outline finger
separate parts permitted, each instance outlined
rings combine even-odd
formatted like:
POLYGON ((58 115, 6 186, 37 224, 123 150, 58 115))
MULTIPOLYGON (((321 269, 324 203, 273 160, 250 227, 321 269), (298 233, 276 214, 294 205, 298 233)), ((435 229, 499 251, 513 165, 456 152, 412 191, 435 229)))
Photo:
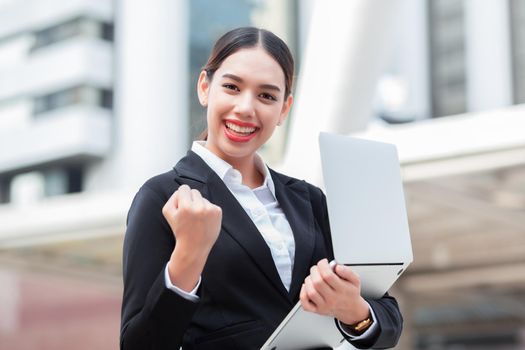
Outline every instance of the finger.
MULTIPOLYGON (((320 268, 318 266, 314 266, 316 267, 311 269, 310 278, 313 285, 316 291, 322 296, 323 300, 329 300, 333 295, 334 290, 324 279, 320 272, 320 268)), ((336 278, 335 273, 333 277, 336 278)), ((334 273, 333 272, 329 272, 333 274, 334 273)))
POLYGON ((178 190, 177 190, 173 192, 173 193, 165 204, 163 208, 163 212, 165 210, 170 210, 177 207, 178 205, 178 198, 179 194, 178 190))
POLYGON ((203 198, 201 194, 198 190, 194 189, 190 189, 190 194, 192 198, 192 200, 197 201, 202 201, 203 198))
POLYGON ((170 197, 166 202, 163 207, 162 210, 163 215, 167 218, 172 217, 177 214, 176 213, 179 206, 180 194, 182 193, 179 191, 180 187, 178 189, 174 191, 170 197))
POLYGON ((305 287, 304 283, 301 288, 300 295, 300 299, 301 305, 305 311, 315 312, 316 310, 316 306, 308 299, 305 288, 305 287))
POLYGON ((192 206, 196 209, 203 209, 205 208, 205 204, 204 199, 199 191, 195 189, 191 189, 190 192, 190 194, 192 202, 192 206))
POLYGON ((325 301, 323 297, 316 289, 313 284, 310 276, 308 276, 305 280, 304 286, 306 294, 306 295, 310 302, 314 303, 316 307, 322 307, 323 304, 324 306, 325 301))
POLYGON ((327 259, 322 259, 324 260, 319 261, 317 265, 317 270, 319 274, 322 279, 332 290, 336 290, 340 287, 341 283, 340 279, 336 274, 330 265, 327 259))
POLYGON ((212 203, 208 200, 206 198, 202 197, 203 202, 206 209, 214 209, 220 211, 222 211, 221 207, 218 206, 212 203))
POLYGON ((343 279, 357 286, 360 286, 360 279, 358 275, 348 266, 342 265, 337 265, 335 269, 336 274, 342 279, 343 279))
POLYGON ((188 185, 184 184, 183 184, 179 186, 177 190, 181 192, 190 192, 191 190, 191 189, 188 185))
POLYGON ((212 207, 216 206, 207 199, 204 197, 202 197, 202 200, 206 207, 212 207))
POLYGON ((188 207, 191 206, 192 201, 191 190, 189 186, 184 184, 179 187, 177 191, 178 193, 177 199, 176 208, 184 207, 188 207))

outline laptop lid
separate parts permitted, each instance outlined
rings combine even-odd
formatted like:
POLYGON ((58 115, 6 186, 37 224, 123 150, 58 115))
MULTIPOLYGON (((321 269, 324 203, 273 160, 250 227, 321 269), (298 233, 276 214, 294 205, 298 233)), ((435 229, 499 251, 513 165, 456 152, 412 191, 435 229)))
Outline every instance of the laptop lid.
MULTIPOLYGON (((344 136, 321 133, 319 138, 323 172, 335 258, 340 263, 350 266, 361 277, 361 295, 371 298, 380 298, 392 285, 413 259, 397 152, 393 145, 344 136)), ((330 347, 334 348, 344 341, 332 318, 305 311, 298 302, 261 348, 261 350, 288 350, 302 348, 330 347)))
POLYGON ((325 185, 335 259, 341 264, 400 264, 405 265, 413 261, 412 250, 399 164, 396 147, 391 144, 335 134, 321 133, 319 137, 322 170, 325 185))

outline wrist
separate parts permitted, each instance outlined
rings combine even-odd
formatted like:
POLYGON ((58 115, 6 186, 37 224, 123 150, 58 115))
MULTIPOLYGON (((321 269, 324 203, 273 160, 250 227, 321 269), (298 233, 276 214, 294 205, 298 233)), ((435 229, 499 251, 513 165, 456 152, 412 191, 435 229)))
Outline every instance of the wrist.
POLYGON ((360 311, 358 314, 358 318, 357 322, 359 322, 371 317, 370 311, 370 307, 367 301, 362 297, 360 297, 360 301, 359 306, 360 311))
POLYGON ((211 247, 208 249, 202 249, 202 245, 195 246, 195 244, 187 244, 187 242, 177 241, 170 258, 171 260, 176 259, 184 263, 191 264, 195 264, 204 266, 210 251, 211 247))
POLYGON ((373 318, 370 316, 363 320, 354 324, 350 325, 344 324, 345 323, 340 323, 341 326, 344 331, 348 334, 354 336, 359 336, 366 332, 373 324, 374 322, 373 318))
POLYGON ((353 307, 354 312, 349 313, 347 312, 339 318, 340 322, 350 327, 357 324, 362 321, 368 319, 366 318, 371 318, 370 309, 369 305, 364 298, 360 297, 360 301, 356 305, 354 309, 353 307))
POLYGON ((206 255, 191 253, 187 250, 177 245, 172 254, 168 263, 168 273, 171 283, 187 293, 194 289, 202 273, 207 257, 207 253, 206 255))

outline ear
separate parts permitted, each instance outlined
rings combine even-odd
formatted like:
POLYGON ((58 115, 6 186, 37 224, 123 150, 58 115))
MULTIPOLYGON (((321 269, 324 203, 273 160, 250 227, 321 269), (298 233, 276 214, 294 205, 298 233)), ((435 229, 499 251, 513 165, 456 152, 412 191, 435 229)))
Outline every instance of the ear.
POLYGON ((208 97, 210 85, 210 83, 205 70, 203 70, 200 74, 198 79, 197 86, 197 90, 198 96, 200 103, 203 107, 207 107, 208 101, 208 97))
POLYGON ((285 121, 288 116, 290 110, 293 103, 293 96, 290 94, 286 99, 286 100, 283 105, 279 119, 278 124, 276 125, 280 125, 285 121))

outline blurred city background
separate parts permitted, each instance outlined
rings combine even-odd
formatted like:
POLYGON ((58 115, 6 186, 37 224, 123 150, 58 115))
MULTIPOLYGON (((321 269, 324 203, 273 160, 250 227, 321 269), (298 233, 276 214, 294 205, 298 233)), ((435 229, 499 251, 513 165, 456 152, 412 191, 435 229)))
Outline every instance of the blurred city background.
POLYGON ((406 327, 398 349, 495 349, 512 350, 525 349, 525 105, 525 53, 525 0, 159 0, 147 1, 101 0, 0 0, 0 349, 118 349, 121 293, 121 253, 126 215, 133 195, 147 178, 171 168, 206 124, 195 93, 196 80, 215 40, 228 29, 248 25, 264 27, 283 37, 293 50, 297 62, 296 101, 290 117, 261 152, 269 165, 322 186, 317 158, 317 133, 322 130, 396 143, 401 161, 415 261, 391 291, 400 300, 406 327))

